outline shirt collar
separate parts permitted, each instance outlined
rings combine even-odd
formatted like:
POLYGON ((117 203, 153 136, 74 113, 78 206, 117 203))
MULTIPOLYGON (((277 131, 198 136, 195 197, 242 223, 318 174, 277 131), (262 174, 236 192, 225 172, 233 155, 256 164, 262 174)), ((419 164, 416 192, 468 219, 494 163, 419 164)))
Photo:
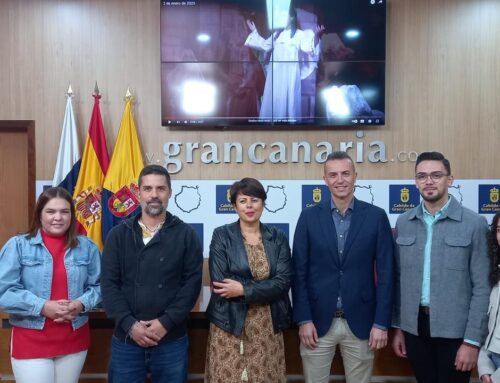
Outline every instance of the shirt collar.
MULTIPOLYGON (((354 204, 355 198, 353 197, 347 209, 348 210, 350 210, 352 212, 354 209, 354 204)), ((331 205, 330 203, 331 212, 333 212, 336 208, 335 204, 333 200, 334 199, 330 199, 331 205)))
POLYGON ((431 214, 426 208, 424 202, 422 202, 422 210, 424 215, 431 216, 437 218, 441 216, 448 208, 450 204, 451 200, 450 196, 448 196, 448 200, 442 208, 438 210, 435 214, 431 214))

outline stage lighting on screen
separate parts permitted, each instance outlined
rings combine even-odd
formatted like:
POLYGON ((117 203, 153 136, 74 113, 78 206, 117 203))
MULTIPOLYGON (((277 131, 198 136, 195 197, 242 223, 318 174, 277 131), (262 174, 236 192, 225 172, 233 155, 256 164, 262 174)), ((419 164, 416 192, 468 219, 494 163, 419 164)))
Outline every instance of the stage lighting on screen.
POLYGON ((345 98, 344 94, 341 89, 336 86, 331 86, 331 87, 324 89, 322 94, 326 104, 327 115, 330 117, 345 117, 349 116, 351 112, 345 98))
POLYGON ((183 84, 182 91, 182 108, 185 114, 200 115, 209 115, 213 113, 215 109, 216 87, 211 83, 200 81, 188 81, 183 84))
POLYGON ((360 31, 356 29, 350 29, 346 31, 345 36, 350 39, 355 39, 359 37, 360 35, 360 31))
POLYGON ((211 39, 209 34, 205 33, 199 33, 196 38, 197 38, 197 41, 201 43, 205 43, 210 42, 211 39))

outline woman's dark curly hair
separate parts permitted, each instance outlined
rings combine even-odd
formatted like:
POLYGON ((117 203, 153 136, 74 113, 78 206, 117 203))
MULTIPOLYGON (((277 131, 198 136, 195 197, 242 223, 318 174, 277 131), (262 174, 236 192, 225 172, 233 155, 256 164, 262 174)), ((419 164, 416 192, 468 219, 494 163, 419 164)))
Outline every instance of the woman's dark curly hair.
POLYGON ((489 280, 492 287, 496 285, 500 280, 500 246, 497 239, 497 228, 499 225, 500 213, 497 213, 493 218, 492 223, 490 227, 490 231, 488 234, 488 252, 490 260, 490 271, 489 280))

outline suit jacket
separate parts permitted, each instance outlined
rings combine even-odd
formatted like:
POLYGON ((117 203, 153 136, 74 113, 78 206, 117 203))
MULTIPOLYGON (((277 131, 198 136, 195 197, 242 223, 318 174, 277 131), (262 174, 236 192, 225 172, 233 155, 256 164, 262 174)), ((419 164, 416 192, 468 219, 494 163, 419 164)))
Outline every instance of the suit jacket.
POLYGON ((331 201, 302 210, 295 230, 292 258, 295 274, 292 290, 294 320, 298 323, 309 321, 313 322, 320 337, 326 334, 330 327, 336 311, 337 299, 340 293, 347 322, 354 335, 361 339, 368 339, 373 324, 389 328, 391 320, 394 274, 394 245, 391 228, 385 211, 378 207, 355 199, 350 226, 345 245, 342 261, 338 255, 337 236, 331 213, 331 201))

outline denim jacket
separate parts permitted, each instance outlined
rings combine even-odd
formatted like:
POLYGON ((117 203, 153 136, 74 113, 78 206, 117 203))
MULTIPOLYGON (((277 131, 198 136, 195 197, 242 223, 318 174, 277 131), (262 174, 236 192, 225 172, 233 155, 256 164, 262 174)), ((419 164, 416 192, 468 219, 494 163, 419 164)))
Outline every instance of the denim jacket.
MULTIPOLYGON (((53 260, 51 255, 44 245, 40 231, 34 238, 27 239, 25 234, 12 237, 5 245, 0 252, 0 310, 10 314, 9 320, 11 325, 33 329, 44 329, 45 318, 41 313, 44 303, 50 299, 53 269, 53 260)), ((88 311, 94 307, 101 301, 100 282, 100 253, 95 244, 88 237, 78 236, 78 246, 66 251, 64 258, 68 282, 68 300, 78 300, 84 305, 84 311, 72 321, 72 328, 76 329, 84 325, 88 320, 88 311)))

